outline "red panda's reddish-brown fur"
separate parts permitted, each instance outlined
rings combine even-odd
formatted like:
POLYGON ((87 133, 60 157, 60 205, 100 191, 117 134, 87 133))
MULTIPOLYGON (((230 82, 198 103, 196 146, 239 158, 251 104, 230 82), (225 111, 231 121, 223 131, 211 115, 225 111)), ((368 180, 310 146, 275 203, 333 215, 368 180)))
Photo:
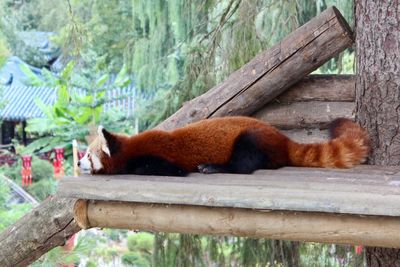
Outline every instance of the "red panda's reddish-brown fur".
POLYGON ((349 119, 337 119, 331 123, 331 140, 317 144, 298 144, 294 142, 289 142, 288 149, 288 153, 290 156, 290 163, 294 166, 321 167, 325 167, 348 168, 363 162, 367 157, 370 149, 368 136, 365 130, 349 119))
POLYGON ((300 144, 293 141, 268 124, 257 119, 246 117, 226 117, 199 121, 170 132, 157 130, 150 130, 130 137, 108 133, 108 137, 115 140, 107 140, 112 150, 119 150, 109 157, 100 157, 104 169, 100 173, 119 173, 120 166, 129 159, 150 155, 159 157, 190 172, 197 171, 199 164, 207 163, 218 164, 225 164, 229 161, 233 151, 235 143, 239 136, 248 133, 254 137, 259 148, 267 154, 269 159, 275 167, 290 166, 321 167, 329 167, 346 168, 363 162, 369 153, 368 137, 365 131, 355 123, 347 119, 339 119, 333 123, 332 134, 333 139, 317 144, 300 144))

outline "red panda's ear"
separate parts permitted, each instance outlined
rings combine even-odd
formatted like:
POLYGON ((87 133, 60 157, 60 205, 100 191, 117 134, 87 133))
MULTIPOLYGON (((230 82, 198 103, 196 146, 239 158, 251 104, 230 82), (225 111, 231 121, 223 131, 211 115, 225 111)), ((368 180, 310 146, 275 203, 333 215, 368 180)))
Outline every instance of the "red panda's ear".
POLYGON ((99 126, 98 131, 99 137, 104 139, 105 140, 105 144, 102 147, 103 152, 105 152, 108 156, 112 156, 114 154, 118 152, 120 145, 117 136, 107 130, 101 126, 99 126))

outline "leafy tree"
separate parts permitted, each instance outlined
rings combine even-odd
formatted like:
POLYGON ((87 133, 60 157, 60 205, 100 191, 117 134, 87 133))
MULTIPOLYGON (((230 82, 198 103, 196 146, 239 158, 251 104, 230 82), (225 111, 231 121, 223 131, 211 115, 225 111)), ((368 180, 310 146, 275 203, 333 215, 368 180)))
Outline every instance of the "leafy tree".
POLYGON ((10 53, 8 49, 6 40, 0 29, 0 69, 3 66, 10 53))
MULTIPOLYGON (((126 71, 123 67, 112 86, 106 85, 109 80, 109 74, 97 75, 94 83, 91 83, 91 79, 78 75, 73 76, 74 62, 70 62, 60 74, 58 78, 49 73, 44 70, 47 80, 47 84, 57 90, 56 102, 50 106, 46 106, 39 99, 36 102, 45 114, 45 118, 35 118, 28 121, 27 131, 36 134, 40 137, 25 148, 24 153, 29 154, 39 150, 44 153, 51 150, 55 147, 65 147, 67 156, 71 155, 72 146, 70 142, 74 139, 86 143, 85 137, 89 134, 91 128, 100 123, 112 130, 124 131, 133 129, 133 124, 126 120, 126 116, 120 112, 103 113, 104 105, 107 101, 114 101, 127 96, 122 95, 112 99, 107 99, 106 91, 118 87, 125 87, 131 82, 125 75, 126 71)), ((30 73, 31 81, 36 85, 42 82, 32 77, 33 73, 30 73)))

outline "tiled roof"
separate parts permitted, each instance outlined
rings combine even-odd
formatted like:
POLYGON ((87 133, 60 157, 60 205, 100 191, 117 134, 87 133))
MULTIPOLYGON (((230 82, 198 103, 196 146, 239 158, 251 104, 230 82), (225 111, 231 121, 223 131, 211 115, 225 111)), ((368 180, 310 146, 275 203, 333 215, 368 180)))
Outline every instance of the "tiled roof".
MULTIPOLYGON (((47 105, 50 105, 54 103, 56 99, 56 91, 54 88, 46 87, 18 86, 6 86, 4 89, 3 94, 1 98, 5 101, 5 106, 0 111, 0 119, 8 121, 24 121, 31 118, 41 117, 44 115, 40 108, 36 104, 35 99, 38 98, 47 105)), ((123 88, 116 88, 106 92, 106 98, 108 101, 105 105, 105 111, 116 107, 126 110, 128 115, 132 114, 134 107, 134 102, 135 90, 134 86, 123 88)), ((79 94, 83 94, 83 90, 77 90, 79 94)))
POLYGON ((22 69, 22 65, 24 65, 29 68, 32 72, 36 74, 39 79, 41 78, 41 70, 38 68, 36 68, 25 63, 19 58, 14 56, 8 58, 5 64, 0 69, 0 85, 15 86, 25 86, 27 80, 29 79, 22 69))

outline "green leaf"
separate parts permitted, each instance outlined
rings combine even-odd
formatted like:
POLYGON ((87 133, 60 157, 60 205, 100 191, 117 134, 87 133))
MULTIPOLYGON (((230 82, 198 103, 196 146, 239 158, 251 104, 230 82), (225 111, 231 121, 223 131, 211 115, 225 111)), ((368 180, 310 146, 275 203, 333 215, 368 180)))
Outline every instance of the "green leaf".
POLYGON ((119 72, 114 82, 114 85, 117 87, 124 87, 128 86, 131 82, 130 78, 128 76, 128 69, 125 64, 124 64, 120 71, 119 72))
POLYGON ((35 101, 36 104, 47 117, 51 118, 52 116, 52 106, 49 106, 45 104, 44 103, 40 98, 36 97, 34 101, 35 101))
POLYGON ((31 143, 22 150, 22 154, 31 154, 36 151, 41 150, 47 147, 51 142, 54 138, 55 137, 43 137, 41 138, 36 140, 31 143))
POLYGON ((27 124, 26 131, 32 133, 37 133, 41 134, 49 132, 52 128, 52 124, 48 120, 44 118, 36 118, 28 120, 27 124))
POLYGON ((62 86, 61 85, 58 89, 57 99, 57 103, 62 106, 67 106, 70 102, 70 95, 68 91, 68 89, 66 85, 62 86))
POLYGON ((88 121, 89 123, 89 121, 92 116, 91 111, 90 113, 90 109, 88 112, 85 112, 79 116, 75 117, 74 120, 79 124, 83 125, 87 123, 88 121))
POLYGON ((109 75, 107 74, 102 75, 99 79, 97 79, 96 83, 96 87, 99 88, 103 87, 105 83, 109 80, 109 75))
POLYGON ((66 81, 70 80, 71 75, 74 67, 75 65, 75 61, 70 61, 65 67, 61 73, 60 76, 64 81, 66 81))
POLYGON ((28 65, 23 63, 23 64, 20 65, 20 67, 23 72, 27 77, 26 82, 33 86, 43 86, 44 84, 42 80, 30 69, 28 65))
POLYGON ((43 68, 41 73, 42 73, 43 76, 47 86, 54 87, 58 86, 57 85, 57 78, 54 73, 50 71, 45 68, 43 68))

